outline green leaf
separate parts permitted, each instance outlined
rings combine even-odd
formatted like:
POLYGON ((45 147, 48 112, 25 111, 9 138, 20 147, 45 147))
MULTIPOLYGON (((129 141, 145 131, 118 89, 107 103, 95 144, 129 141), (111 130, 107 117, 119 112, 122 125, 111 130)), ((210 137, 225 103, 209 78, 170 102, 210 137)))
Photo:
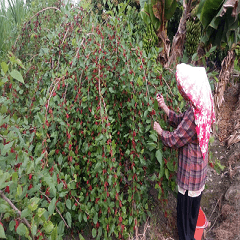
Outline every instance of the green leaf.
POLYGON ((96 212, 93 219, 93 223, 96 224, 97 224, 98 220, 98 213, 96 212))
POLYGON ((163 164, 162 151, 161 150, 157 150, 156 153, 156 157, 157 159, 160 164, 161 167, 163 164))
POLYGON ((173 162, 172 161, 168 161, 167 163, 167 167, 169 171, 174 171, 173 162))
POLYGON ((140 0, 140 4, 141 8, 144 8, 144 4, 148 2, 148 0, 140 0))
POLYGON ((58 234, 61 235, 64 233, 64 229, 65 225, 64 221, 60 221, 60 222, 58 226, 58 234))
POLYGON ((3 104, 0 111, 3 115, 4 114, 7 112, 7 107, 4 105, 3 104))
POLYGON ((155 98, 154 105, 154 110, 157 111, 159 110, 159 108, 157 100, 155 98))
POLYGON ((176 10, 177 6, 177 1, 175 0, 172 1, 172 0, 168 1, 165 1, 165 3, 171 2, 171 6, 167 7, 169 6, 165 6, 165 18, 166 20, 170 20, 174 14, 176 10))
POLYGON ((101 239, 102 233, 102 227, 99 227, 98 232, 97 238, 95 239, 101 239))
POLYGON ((48 207, 49 216, 50 215, 52 215, 55 209, 56 199, 57 198, 53 198, 50 203, 48 207))
POLYGON ((68 211, 66 214, 66 219, 69 226, 71 227, 72 219, 71 215, 68 211))
POLYGON ((155 142, 152 142, 148 141, 147 144, 147 146, 150 152, 151 151, 154 149, 156 149, 157 145, 155 142))
POLYGON ((56 196, 56 190, 55 183, 52 181, 54 181, 52 177, 47 177, 47 176, 43 178, 44 182, 50 187, 50 189, 54 196, 56 196))
POLYGON ((24 69, 25 69, 25 68, 20 59, 17 58, 15 62, 24 69))
MULTIPOLYGON (((9 230, 12 231, 13 231, 16 224, 15 220, 12 220, 9 224, 9 230)), ((1 239, 1 235, 0 237, 1 239)))
POLYGON ((145 23, 146 25, 147 23, 147 25, 151 23, 151 22, 149 14, 142 10, 140 13, 140 14, 142 18, 145 23))
POLYGON ((165 171, 165 175, 168 180, 169 178, 169 171, 166 167, 165 171))
POLYGON ((157 134, 156 132, 156 134, 154 133, 149 136, 154 142, 157 142, 158 141, 157 134))
POLYGON ((22 223, 21 222, 17 228, 17 234, 21 235, 19 236, 23 236, 27 235, 28 231, 27 227, 22 223))
POLYGON ((83 215, 83 219, 86 223, 87 221, 87 217, 85 213, 83 215))
POLYGON ((48 54, 49 50, 48 48, 41 48, 40 51, 39 56, 43 56, 44 54, 48 54))
POLYGON ((2 225, 0 223, 0 239, 3 238, 1 239, 6 239, 6 237, 4 229, 2 225))
POLYGON ((41 218, 41 217, 45 212, 46 210, 43 208, 39 208, 37 212, 38 217, 41 218))
POLYGON ((10 174, 8 172, 4 172, 6 173, 0 174, 0 189, 4 188, 8 185, 5 185, 10 183, 6 183, 4 182, 10 178, 10 174))
POLYGON ((20 72, 14 69, 14 70, 11 71, 10 74, 12 77, 22 83, 24 83, 23 77, 22 76, 20 72))
POLYGON ((31 224, 31 232, 34 237, 37 233, 37 226, 34 220, 34 217, 33 220, 31 224))
POLYGON ((79 233, 79 239, 81 240, 85 240, 83 236, 79 233))
POLYGON ((10 150, 14 142, 15 141, 13 141, 9 143, 4 145, 3 149, 1 149, 1 155, 4 156, 5 156, 7 152, 8 154, 10 150))
POLYGON ((163 165, 161 165, 160 168, 159 179, 161 179, 164 175, 164 169, 165 169, 163 165))
POLYGON ((15 172, 13 173, 12 174, 12 181, 16 183, 18 180, 18 174, 19 173, 15 172))
POLYGON ((210 48, 212 49, 209 50, 209 53, 211 53, 215 51, 217 47, 218 46, 214 46, 210 48))
POLYGON ((20 197, 22 194, 22 186, 20 185, 18 185, 17 190, 16 196, 20 197))
POLYGON ((6 74, 8 70, 8 65, 4 62, 2 62, 1 65, 3 72, 6 74))
POLYGON ((96 229, 94 227, 92 230, 92 237, 95 238, 97 233, 96 229))
POLYGON ((205 29, 209 24, 210 24, 212 20, 216 15, 218 12, 224 1, 222 0, 201 0, 200 5, 202 9, 201 12, 200 19, 205 29), (204 1, 204 5, 203 3, 204 1))
POLYGON ((31 211, 35 211, 36 210, 38 206, 39 198, 35 197, 31 199, 30 198, 30 202, 28 206, 28 207, 31 211))
POLYGON ((67 198, 66 203, 67 208, 71 210, 71 201, 72 200, 68 199, 67 198))
POLYGON ((111 86, 109 89, 110 94, 111 93, 115 93, 115 91, 111 86))
POLYGON ((44 223, 44 231, 48 234, 49 234, 53 231, 54 227, 53 223, 50 221, 48 221, 44 223))
POLYGON ((31 211, 27 208, 23 210, 21 214, 21 218, 23 218, 27 217, 31 215, 31 211))
POLYGON ((51 240, 57 240, 58 238, 57 227, 55 227, 52 232, 51 236, 51 240))
POLYGON ((143 84, 143 82, 140 76, 137 81, 137 84, 139 84, 140 88, 143 84))
POLYGON ((133 217, 131 216, 129 216, 129 225, 131 225, 133 221, 133 217))

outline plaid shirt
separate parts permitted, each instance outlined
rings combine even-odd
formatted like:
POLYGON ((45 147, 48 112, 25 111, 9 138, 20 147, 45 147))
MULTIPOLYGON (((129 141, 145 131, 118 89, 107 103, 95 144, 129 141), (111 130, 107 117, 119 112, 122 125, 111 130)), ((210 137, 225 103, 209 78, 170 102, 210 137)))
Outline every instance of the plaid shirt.
POLYGON ((177 182, 178 186, 186 190, 193 191, 198 191, 204 186, 206 178, 207 168, 207 157, 204 161, 202 155, 198 142, 196 130, 195 120, 193 111, 190 107, 185 113, 178 115, 171 111, 169 112, 169 116, 168 120, 170 125, 176 128, 174 132, 162 131, 162 138, 163 144, 169 147, 176 148, 178 149, 178 163, 177 182))

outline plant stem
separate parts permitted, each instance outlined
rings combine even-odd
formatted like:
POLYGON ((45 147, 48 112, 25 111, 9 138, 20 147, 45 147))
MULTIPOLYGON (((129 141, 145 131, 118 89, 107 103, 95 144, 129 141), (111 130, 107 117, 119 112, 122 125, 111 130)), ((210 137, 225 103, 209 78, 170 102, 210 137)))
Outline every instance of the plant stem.
POLYGON ((15 210, 18 214, 25 224, 30 230, 31 232, 31 226, 27 220, 26 218, 21 218, 21 211, 14 205, 10 199, 6 197, 6 195, 2 192, 4 191, 0 190, 0 195, 4 201, 5 200, 11 207, 11 208, 15 210))

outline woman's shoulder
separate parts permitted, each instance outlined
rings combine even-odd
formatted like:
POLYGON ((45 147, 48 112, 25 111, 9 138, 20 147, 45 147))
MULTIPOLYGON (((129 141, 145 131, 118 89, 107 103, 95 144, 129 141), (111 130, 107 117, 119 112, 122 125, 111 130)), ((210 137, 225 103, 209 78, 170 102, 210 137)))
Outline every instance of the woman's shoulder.
POLYGON ((193 121, 195 120, 193 108, 190 106, 189 106, 185 112, 184 117, 187 117, 193 121))

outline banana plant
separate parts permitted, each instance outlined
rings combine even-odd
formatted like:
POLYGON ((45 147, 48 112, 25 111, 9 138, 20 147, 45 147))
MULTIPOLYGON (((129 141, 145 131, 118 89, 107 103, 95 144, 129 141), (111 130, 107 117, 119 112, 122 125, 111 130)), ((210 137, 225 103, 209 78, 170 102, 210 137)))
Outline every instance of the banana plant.
POLYGON ((162 29, 166 28, 167 21, 172 17, 176 9, 178 0, 140 0, 141 11, 141 15, 143 19, 146 24, 150 24, 151 23, 154 27, 156 32, 162 29))
POLYGON ((202 38, 202 42, 207 46, 220 46, 225 43, 227 43, 229 48, 228 54, 223 60, 221 64, 221 71, 219 77, 218 82, 215 87, 215 91, 216 93, 214 97, 215 103, 216 114, 218 118, 218 111, 223 101, 223 98, 226 87, 230 79, 230 74, 234 67, 234 60, 236 56, 234 49, 240 41, 240 5, 238 0, 201 0, 199 6, 198 12, 198 16, 203 26, 204 33, 202 38))
POLYGON ((240 28, 239 30, 240 22, 240 4, 238 0, 201 0, 199 5, 198 12, 198 16, 204 28, 204 34, 202 40, 206 45, 211 44, 214 46, 219 46, 223 43, 227 43, 230 49, 234 43, 235 44, 240 41, 240 28))
POLYGON ((161 63, 165 64, 167 61, 169 56, 170 48, 170 42, 167 35, 167 23, 173 15, 177 7, 177 2, 180 0, 140 0, 141 11, 140 13, 142 18, 147 25, 152 24, 153 27, 158 37, 159 41, 159 47, 161 47, 165 50, 162 52, 160 57, 161 63))

